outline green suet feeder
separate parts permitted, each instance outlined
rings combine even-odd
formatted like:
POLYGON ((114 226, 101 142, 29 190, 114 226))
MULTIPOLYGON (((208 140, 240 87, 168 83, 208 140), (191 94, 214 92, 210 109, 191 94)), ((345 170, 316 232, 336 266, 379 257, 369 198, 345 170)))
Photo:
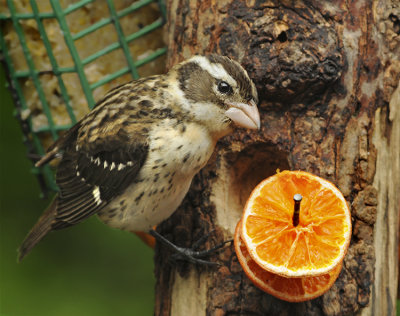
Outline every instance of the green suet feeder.
MULTIPOLYGON (((162 27, 165 23, 165 7, 162 0, 74 0, 49 0, 45 1, 27 0, 8 0, 0 5, 0 37, 1 59, 6 71, 8 82, 16 108, 16 116, 20 121, 29 158, 35 163, 45 152, 47 147, 58 138, 59 133, 70 128, 95 105, 95 100, 99 99, 112 87, 130 80, 163 72, 164 68, 166 48, 162 39, 162 27)), ((46 166, 40 169, 33 167, 33 171, 37 176, 44 196, 50 190, 58 190, 54 181, 53 166, 46 166)))

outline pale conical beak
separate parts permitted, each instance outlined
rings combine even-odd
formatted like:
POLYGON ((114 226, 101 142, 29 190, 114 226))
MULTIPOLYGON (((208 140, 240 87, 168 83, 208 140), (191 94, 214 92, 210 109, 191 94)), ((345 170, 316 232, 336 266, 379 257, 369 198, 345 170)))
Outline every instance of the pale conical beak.
POLYGON ((260 117, 257 105, 252 99, 248 104, 244 103, 234 102, 229 102, 228 104, 230 107, 225 113, 226 116, 230 118, 233 122, 239 126, 250 129, 260 129, 260 117))

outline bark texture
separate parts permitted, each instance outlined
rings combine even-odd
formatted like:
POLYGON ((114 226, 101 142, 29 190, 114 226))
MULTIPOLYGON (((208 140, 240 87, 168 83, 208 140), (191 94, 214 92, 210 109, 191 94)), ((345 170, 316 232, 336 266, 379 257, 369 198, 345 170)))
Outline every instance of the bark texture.
POLYGON ((235 58, 245 67, 256 84, 259 93, 262 127, 260 132, 240 131, 222 140, 209 164, 194 180, 189 194, 177 212, 158 228, 165 236, 179 245, 188 246, 209 232, 214 230, 205 246, 210 247, 224 240, 231 238, 245 202, 253 187, 263 179, 275 173, 277 169, 300 169, 317 174, 335 183, 343 193, 352 209, 353 233, 350 247, 344 261, 344 267, 336 283, 325 295, 304 303, 287 303, 262 292, 252 285, 241 269, 232 246, 225 249, 216 259, 224 264, 218 268, 207 268, 190 265, 168 265, 166 249, 156 249, 156 315, 395 315, 397 283, 397 237, 400 202, 400 5, 395 0, 375 1, 282 1, 230 0, 218 1, 186 0, 168 0, 168 66, 193 55, 215 52, 235 58))

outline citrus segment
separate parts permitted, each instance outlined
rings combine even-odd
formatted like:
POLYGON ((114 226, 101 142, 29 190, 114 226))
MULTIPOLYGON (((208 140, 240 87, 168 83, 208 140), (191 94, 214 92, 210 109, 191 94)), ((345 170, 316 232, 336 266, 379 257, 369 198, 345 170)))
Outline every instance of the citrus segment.
POLYGON ((248 249, 250 255, 258 265, 268 271, 288 277, 314 276, 324 274, 331 270, 342 261, 347 250, 351 235, 351 217, 346 201, 338 189, 331 183, 319 177, 303 171, 283 171, 261 182, 252 192, 246 204, 243 215, 242 232, 242 238, 248 249), (302 194, 298 222, 293 222, 294 207, 295 203, 293 199, 295 194, 302 194))
POLYGON ((241 228, 241 223, 239 222, 236 229, 234 240, 235 250, 240 263, 246 274, 253 283, 255 285, 262 290, 280 299, 291 302, 300 302, 313 299, 325 293, 333 284, 337 278, 340 272, 342 267, 341 263, 328 273, 318 276, 298 278, 287 278, 270 272, 265 270, 256 263, 249 254, 245 244, 242 240, 240 232, 241 228))

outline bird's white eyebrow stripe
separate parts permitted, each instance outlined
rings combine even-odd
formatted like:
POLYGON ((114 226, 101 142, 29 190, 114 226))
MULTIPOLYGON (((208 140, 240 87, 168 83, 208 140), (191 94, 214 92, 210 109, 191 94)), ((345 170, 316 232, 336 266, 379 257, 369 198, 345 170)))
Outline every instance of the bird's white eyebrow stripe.
POLYGON ((221 64, 215 63, 211 63, 206 57, 202 56, 195 56, 190 60, 196 62, 199 66, 209 72, 211 76, 215 78, 227 81, 230 85, 235 86, 236 86, 236 81, 232 78, 221 64))

